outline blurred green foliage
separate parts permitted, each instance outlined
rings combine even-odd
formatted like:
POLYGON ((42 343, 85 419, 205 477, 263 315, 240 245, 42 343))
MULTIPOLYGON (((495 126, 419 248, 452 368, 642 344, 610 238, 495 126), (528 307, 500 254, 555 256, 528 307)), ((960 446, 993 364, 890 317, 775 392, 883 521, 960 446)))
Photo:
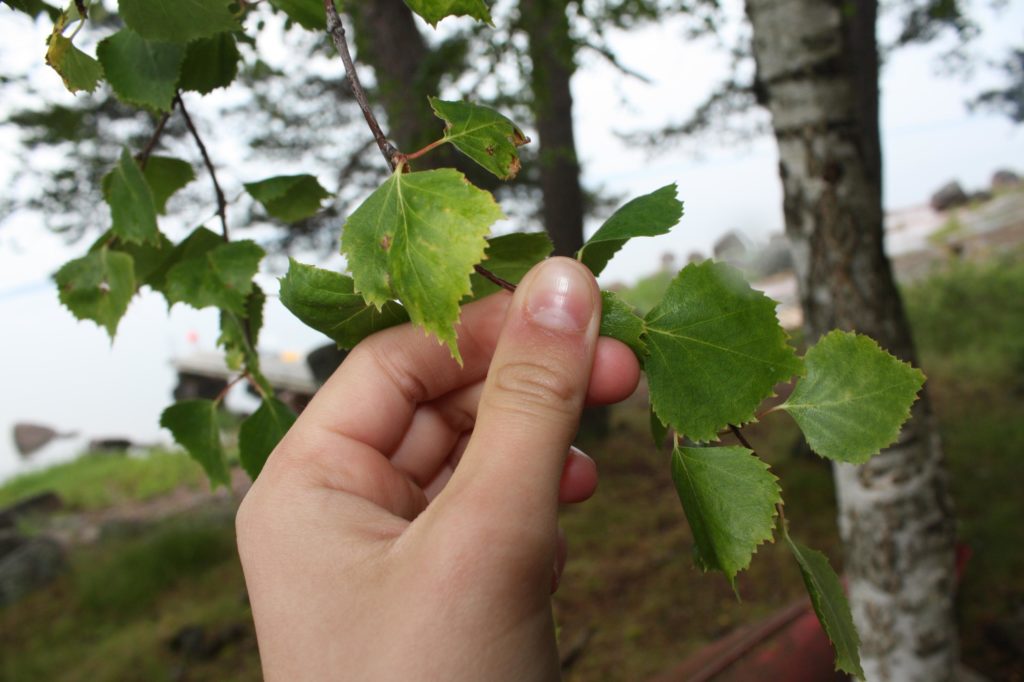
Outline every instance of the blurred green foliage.
POLYGON ((0 484, 0 507, 41 492, 52 491, 58 494, 67 508, 77 510, 91 510, 109 507, 131 501, 144 501, 158 496, 186 484, 193 487, 207 486, 202 470, 196 462, 183 453, 154 450, 143 456, 132 456, 110 453, 89 453, 72 461, 39 471, 20 475, 0 484))
POLYGON ((956 261, 938 269, 930 276, 905 288, 906 306, 923 364, 930 376, 937 372, 944 378, 957 381, 1010 382, 1024 388, 1024 250, 1000 254, 987 262, 956 261))

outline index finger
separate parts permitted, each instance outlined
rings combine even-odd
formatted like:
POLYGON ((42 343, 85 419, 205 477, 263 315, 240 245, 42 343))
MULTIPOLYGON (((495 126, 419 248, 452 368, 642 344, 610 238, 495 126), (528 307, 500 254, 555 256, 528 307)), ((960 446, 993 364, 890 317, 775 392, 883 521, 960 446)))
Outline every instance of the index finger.
POLYGON ((417 406, 466 385, 482 380, 486 375, 511 296, 502 291, 486 298, 463 307, 458 330, 458 347, 463 360, 461 368, 451 356, 449 349, 419 327, 409 324, 391 328, 366 339, 356 347, 319 391, 301 415, 294 428, 323 430, 364 443, 388 455, 400 444, 417 406))

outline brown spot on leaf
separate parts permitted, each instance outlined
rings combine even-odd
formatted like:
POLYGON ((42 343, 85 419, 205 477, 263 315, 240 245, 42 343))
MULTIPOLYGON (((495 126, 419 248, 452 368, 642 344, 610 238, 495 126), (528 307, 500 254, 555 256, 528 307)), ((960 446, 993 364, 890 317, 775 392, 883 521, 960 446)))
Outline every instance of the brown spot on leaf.
POLYGON ((509 169, 507 179, 512 179, 517 176, 521 168, 521 162, 518 156, 513 157, 509 164, 509 169))
POLYGON ((530 138, 525 135, 522 131, 515 127, 512 134, 509 139, 516 146, 522 146, 531 142, 530 138))
POLYGON ((495 152, 495 148, 491 145, 487 145, 489 146, 485 147, 485 152, 490 156, 494 156, 495 152))
POLYGON ((385 235, 381 240, 380 245, 383 250, 388 251, 390 248, 392 241, 390 235, 385 235))

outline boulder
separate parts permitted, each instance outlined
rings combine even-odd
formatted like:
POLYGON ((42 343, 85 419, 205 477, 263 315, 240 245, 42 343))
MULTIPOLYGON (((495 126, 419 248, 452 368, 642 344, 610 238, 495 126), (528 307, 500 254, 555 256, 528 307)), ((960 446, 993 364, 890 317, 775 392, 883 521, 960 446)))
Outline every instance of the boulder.
POLYGON ((0 557, 0 608, 13 603, 35 590, 47 586, 66 569, 67 561, 64 550, 56 540, 45 536, 31 538, 13 537, 3 543, 9 550, 0 557))
POLYGON ((40 493, 24 498, 6 507, 0 509, 0 528, 14 528, 18 519, 38 514, 48 514, 63 509, 63 500, 54 492, 48 490, 40 493))
POLYGON ((999 169, 993 175, 990 187, 992 192, 996 192, 1014 188, 1021 184, 1021 178, 1014 171, 1006 169, 999 169))
POLYGON ((340 349, 334 344, 328 344, 311 351, 306 358, 306 362, 312 373, 318 385, 323 385, 347 356, 347 351, 340 349))
POLYGON ((968 203, 969 197, 958 182, 952 181, 943 186, 932 195, 930 202, 931 207, 936 211, 945 211, 968 203))

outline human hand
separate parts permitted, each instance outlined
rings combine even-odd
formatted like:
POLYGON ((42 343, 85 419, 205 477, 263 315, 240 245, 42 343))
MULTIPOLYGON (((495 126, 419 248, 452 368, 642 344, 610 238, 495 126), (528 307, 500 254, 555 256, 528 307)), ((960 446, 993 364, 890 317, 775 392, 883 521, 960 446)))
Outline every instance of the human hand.
POLYGON ((560 573, 565 554, 556 529, 558 503, 586 500, 596 488, 596 468, 590 458, 569 449, 584 404, 620 401, 634 390, 639 376, 638 362, 626 345, 597 335, 602 301, 594 279, 584 265, 558 257, 533 268, 512 297, 503 292, 464 307, 458 338, 464 366, 460 368, 442 345, 410 325, 385 330, 358 345, 316 396, 275 450, 239 509, 237 520, 239 550, 254 615, 265 677, 269 680, 558 680, 559 667, 550 602, 552 575, 560 573))

